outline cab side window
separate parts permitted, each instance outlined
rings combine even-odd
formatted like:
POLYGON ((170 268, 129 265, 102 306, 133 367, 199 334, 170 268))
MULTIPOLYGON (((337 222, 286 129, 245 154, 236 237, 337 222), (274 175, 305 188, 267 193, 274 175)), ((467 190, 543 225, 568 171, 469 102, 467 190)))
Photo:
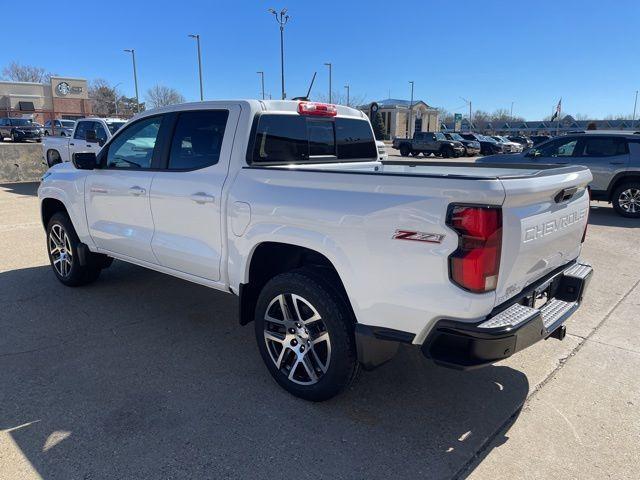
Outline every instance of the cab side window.
POLYGON ((172 141, 168 166, 169 170, 186 170, 204 168, 218 163, 222 146, 223 139, 229 112, 225 110, 202 110, 204 111, 184 112, 179 114, 176 124, 172 141))
POLYGON ((114 169, 147 169, 151 168, 155 149, 162 120, 162 116, 154 116, 135 122, 122 131, 109 145, 106 157, 106 167, 114 169))
POLYGON ((96 134, 96 137, 99 143, 102 145, 107 142, 108 136, 107 138, 107 133, 103 125, 99 122, 93 122, 93 127, 91 127, 95 130, 96 134))
POLYGON ((577 138, 565 138, 552 141, 537 148, 537 152, 544 157, 569 157, 574 155, 575 150, 578 140, 577 138))
POLYGON ((83 121, 82 122, 78 122, 74 135, 74 139, 84 140, 86 135, 86 130, 90 129, 89 124, 94 122, 83 121))

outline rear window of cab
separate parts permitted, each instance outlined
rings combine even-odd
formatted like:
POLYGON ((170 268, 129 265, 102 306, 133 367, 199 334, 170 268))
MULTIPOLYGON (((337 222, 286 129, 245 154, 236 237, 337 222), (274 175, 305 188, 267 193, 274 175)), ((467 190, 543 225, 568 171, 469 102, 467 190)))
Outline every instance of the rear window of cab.
POLYGON ((359 119, 338 117, 330 118, 314 117, 299 115, 263 114, 258 117, 251 152, 248 159, 250 164, 269 164, 312 163, 344 161, 371 161, 377 159, 377 150, 372 130, 368 121, 359 119))

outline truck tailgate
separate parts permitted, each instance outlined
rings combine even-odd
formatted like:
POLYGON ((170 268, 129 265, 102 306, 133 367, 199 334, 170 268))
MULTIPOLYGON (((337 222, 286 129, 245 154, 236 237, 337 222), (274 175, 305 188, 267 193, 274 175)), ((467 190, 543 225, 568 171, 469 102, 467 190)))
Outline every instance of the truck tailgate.
POLYGON ((505 200, 502 208, 503 214, 503 237, 500 270, 496 292, 496 304, 499 304, 519 293, 523 288, 558 267, 565 264, 578 257, 581 249, 581 242, 588 218, 589 196, 586 187, 593 177, 587 168, 579 169, 575 168, 571 171, 560 169, 547 171, 546 175, 529 178, 501 178, 505 191, 505 200))

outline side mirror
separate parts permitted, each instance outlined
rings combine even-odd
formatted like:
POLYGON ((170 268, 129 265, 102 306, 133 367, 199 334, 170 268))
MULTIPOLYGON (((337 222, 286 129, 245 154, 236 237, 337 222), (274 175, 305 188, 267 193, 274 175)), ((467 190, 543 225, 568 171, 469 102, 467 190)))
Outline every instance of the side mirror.
POLYGON ((96 130, 87 130, 85 133, 85 139, 87 142, 96 143, 98 142, 96 130))
POLYGON ((94 170, 97 166, 97 158, 95 153, 91 152, 85 152, 81 153, 77 153, 73 154, 72 160, 74 165, 77 169, 86 170, 94 170))

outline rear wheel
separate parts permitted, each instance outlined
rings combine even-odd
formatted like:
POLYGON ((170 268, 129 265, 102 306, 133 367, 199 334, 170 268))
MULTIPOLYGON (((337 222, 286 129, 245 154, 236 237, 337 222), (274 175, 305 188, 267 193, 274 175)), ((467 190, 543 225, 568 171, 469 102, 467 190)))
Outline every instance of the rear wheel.
POLYGON ((260 294, 257 304, 255 318, 255 333, 262 358, 274 379, 288 392, 305 400, 320 401, 331 398, 349 386, 354 379, 358 366, 353 329, 352 315, 344 300, 328 280, 308 269, 304 268, 276 276, 267 283, 260 294))
POLYGON ((401 156, 406 157, 411 153, 411 150, 409 146, 405 144, 404 144, 400 146, 400 152, 401 156))
POLYGON ((629 182, 618 186, 614 191, 612 197, 612 203, 616 212, 622 216, 630 218, 640 218, 640 182, 629 182))
POLYGON ((108 257, 88 252, 84 266, 80 264, 79 251, 80 241, 70 220, 66 213, 58 212, 53 215, 47 226, 47 249, 53 272, 60 282, 68 286, 78 286, 87 284, 96 280, 100 274, 101 269, 110 263, 108 257))

